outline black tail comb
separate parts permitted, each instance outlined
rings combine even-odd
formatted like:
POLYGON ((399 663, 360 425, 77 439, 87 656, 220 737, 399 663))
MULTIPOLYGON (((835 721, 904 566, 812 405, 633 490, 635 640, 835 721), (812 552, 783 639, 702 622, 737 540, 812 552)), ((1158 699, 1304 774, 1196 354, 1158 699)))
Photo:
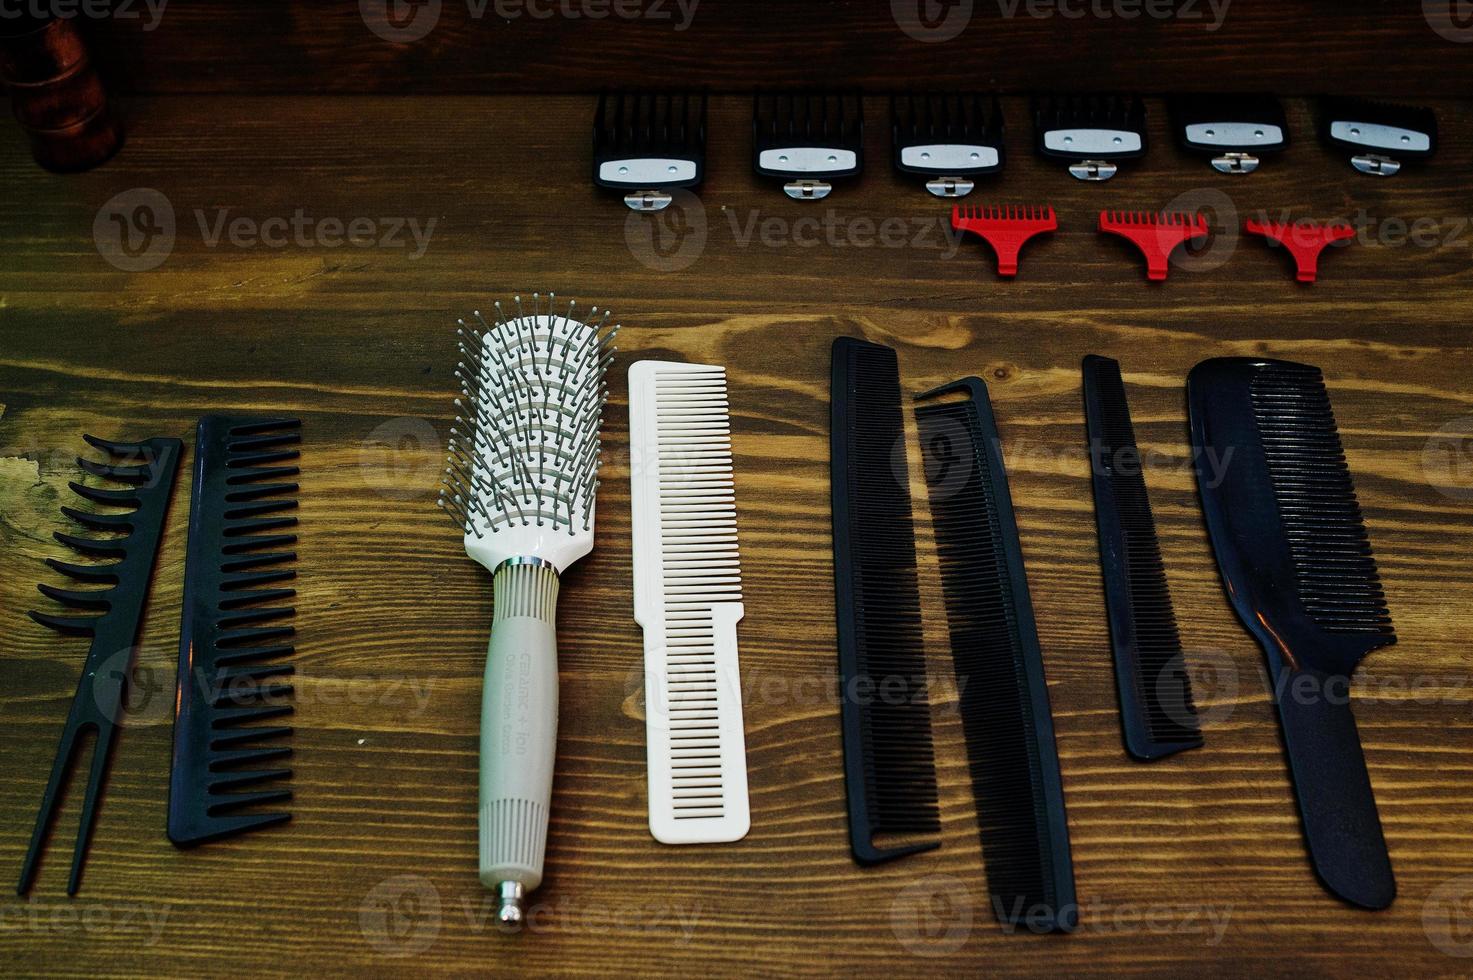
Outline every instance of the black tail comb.
POLYGON ((1396 640, 1321 371, 1308 365, 1264 359, 1222 358, 1201 362, 1188 376, 1188 398, 1198 483, 1208 530, 1228 596, 1241 620, 1265 651, 1311 861, 1327 889, 1348 901, 1367 908, 1385 908, 1395 897, 1395 882, 1348 694, 1351 675, 1364 655, 1396 640))
POLYGON ((294 653, 291 600, 296 592, 282 584, 294 578, 296 508, 299 420, 231 417, 205 416, 198 425, 179 658, 178 691, 168 817, 168 838, 184 847, 287 821, 290 813, 260 809, 292 798, 289 789, 257 787, 290 776, 288 769, 265 766, 291 754, 280 742, 292 729, 265 723, 290 713, 292 665, 281 662, 294 653))
POLYGON ((1118 361, 1090 354, 1083 360, 1083 391, 1102 572, 1126 750, 1141 760, 1156 759, 1203 744, 1183 657, 1177 625, 1118 361))
POLYGON ((891 111, 894 167, 898 172, 927 178, 926 189, 938 197, 961 197, 974 188, 973 178, 998 172, 1004 166, 1003 120, 998 97, 973 93, 891 95, 891 111))
POLYGON ((831 180, 858 175, 862 167, 863 145, 863 100, 858 91, 802 91, 777 93, 757 93, 754 98, 753 127, 753 165, 758 176, 785 179, 784 192, 797 200, 820 200, 832 190, 831 180))
POLYGON ((79 738, 90 731, 95 738, 67 891, 77 893, 118 726, 124 709, 126 686, 182 449, 180 439, 156 438, 133 444, 114 443, 87 435, 86 442, 115 461, 103 464, 79 458, 81 471, 99 479, 121 484, 120 488, 87 486, 74 481, 70 486, 79 497, 94 504, 129 510, 98 512, 65 506, 61 511, 76 524, 103 537, 84 537, 57 531, 56 540, 89 559, 104 559, 103 563, 77 563, 48 559, 49 567, 80 583, 107 585, 102 589, 71 590, 39 585, 39 592, 67 607, 97 615, 63 616, 32 612, 32 619, 65 635, 90 637, 91 644, 58 746, 16 892, 26 894, 33 883, 44 842, 54 822, 60 788, 70 774, 80 747, 79 738))
POLYGON ((832 508, 843 742, 852 853, 865 866, 935 848, 940 840, 880 846, 875 835, 937 835, 940 829, 908 477, 896 468, 894 453, 905 446, 897 358, 892 348, 841 336, 832 346, 831 431, 832 508))
POLYGON ((692 187, 701 184, 705 173, 706 145, 707 95, 703 92, 616 92, 601 93, 593 127, 593 178, 596 185, 625 193, 625 203, 635 210, 659 210, 671 203, 668 189, 692 187))
POLYGON ((974 797, 977 806, 989 891, 998 920, 1040 931, 1073 930, 1078 918, 1062 786, 1047 687, 998 433, 985 383, 972 376, 917 396, 923 400, 964 392, 967 400, 938 402, 916 408, 974 797))

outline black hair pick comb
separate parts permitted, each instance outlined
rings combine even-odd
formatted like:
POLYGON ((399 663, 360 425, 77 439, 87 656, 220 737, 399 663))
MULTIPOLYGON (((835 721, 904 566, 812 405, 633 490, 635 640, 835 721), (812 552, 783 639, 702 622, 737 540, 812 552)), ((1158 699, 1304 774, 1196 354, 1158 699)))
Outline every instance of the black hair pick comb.
POLYGON ((972 376, 916 396, 925 401, 965 393, 965 400, 937 401, 916 407, 965 738, 991 901, 998 920, 1035 931, 1071 931, 1078 921, 1067 821, 1048 690, 997 428, 985 382, 972 376))
POLYGON ((863 96, 857 91, 801 90, 792 92, 758 93, 754 96, 753 127, 753 166, 758 176, 784 179, 784 192, 795 200, 818 200, 829 196, 833 180, 859 175, 863 165, 863 96))
POLYGON ((81 583, 108 585, 104 589, 66 590, 39 584, 40 593, 76 610, 101 610, 96 616, 60 616, 31 612, 32 619, 65 635, 90 637, 91 641, 79 683, 65 723, 16 891, 24 896, 33 883, 44 840, 53 825, 61 786, 72 770, 84 734, 92 732, 94 740, 67 893, 76 894, 97 814, 97 806, 124 706, 127 682, 182 449, 179 439, 155 438, 132 444, 110 442, 88 435, 87 443, 117 460, 104 464, 78 458, 79 467, 88 475, 122 484, 124 488, 98 488, 74 482, 69 485, 80 498, 107 508, 131 508, 131 512, 93 512, 62 506, 62 513, 82 527, 108 536, 93 538, 55 532, 56 540, 89 558, 104 559, 107 563, 79 564, 48 559, 49 567, 81 583))
POLYGON ((672 202, 672 190, 700 185, 705 173, 707 102, 706 92, 652 92, 617 91, 600 93, 593 128, 593 178, 597 186, 621 192, 626 206, 637 211, 660 211, 672 202))
POLYGON ((1132 756, 1145 761, 1203 745, 1181 644, 1118 361, 1090 354, 1083 359, 1083 392, 1102 573, 1125 745, 1132 756))
POLYGON ((927 191, 938 197, 953 198, 965 196, 974 189, 975 178, 999 172, 1004 165, 1003 119, 998 97, 973 92, 891 95, 891 113, 894 167, 900 173, 925 178, 927 191))
POLYGON ((831 483, 841 715, 851 848, 857 862, 868 865, 939 847, 939 840, 893 843, 876 842, 877 834, 892 838, 938 835, 940 830, 908 474, 896 469, 893 453, 905 444, 897 358, 892 348, 842 336, 834 341, 831 353, 831 483))
POLYGON ((1348 693, 1351 676, 1364 655, 1396 640, 1321 371, 1315 367, 1286 361, 1222 357, 1200 363, 1190 372, 1187 385, 1194 458, 1206 524, 1228 597, 1242 622, 1264 649, 1311 862, 1325 887, 1348 902, 1371 909, 1386 908, 1395 897, 1395 882, 1348 693))
POLYGON ((290 601, 296 592, 280 584, 293 579, 296 515, 299 420, 211 415, 198 423, 178 670, 178 686, 167 829, 171 842, 184 847, 287 821, 290 813, 260 809, 290 799, 290 790, 260 785, 290 777, 290 769, 259 767, 291 754, 279 741, 292 732, 288 727, 258 724, 290 713, 290 665, 281 661, 293 653, 290 601))

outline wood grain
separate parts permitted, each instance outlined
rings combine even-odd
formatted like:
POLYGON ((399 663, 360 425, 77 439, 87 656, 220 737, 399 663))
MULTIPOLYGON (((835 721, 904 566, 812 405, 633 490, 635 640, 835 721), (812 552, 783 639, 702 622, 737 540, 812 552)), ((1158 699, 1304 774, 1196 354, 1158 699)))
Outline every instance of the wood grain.
POLYGON ((590 92, 607 85, 707 85, 718 91, 748 91, 755 85, 842 83, 878 90, 923 85, 999 88, 1010 93, 1054 89, 1269 90, 1292 94, 1335 92, 1428 99, 1442 94, 1441 81, 1473 68, 1473 33, 1455 0, 1396 3, 1383 0, 1283 3, 1276 0, 982 0, 768 3, 734 0, 365 0, 359 3, 244 4, 223 0, 168 4, 157 18, 144 0, 121 2, 129 15, 87 21, 107 77, 121 91, 155 93, 509 93, 590 92))
MULTIPOLYGON (((164 839, 171 697, 188 498, 176 498, 140 651, 137 705, 120 742, 80 898, 62 897, 76 805, 68 806, 31 899, 0 898, 0 927, 13 969, 29 974, 469 974, 830 975, 882 970, 1039 975, 1458 975, 1467 967, 1428 936, 1473 881, 1473 696, 1465 637, 1473 626, 1473 522, 1465 441, 1473 405, 1470 104, 1439 102, 1446 144, 1433 162, 1387 181, 1362 178, 1306 137, 1250 178, 1226 178, 1170 148, 1154 103, 1157 150, 1109 186, 1083 186, 1028 153, 1026 127, 1014 126, 1009 167, 981 200, 1053 203, 1063 227, 1026 250, 1017 282, 998 282, 985 246, 940 237, 945 208, 888 172, 883 126, 870 128, 870 173, 817 206, 792 203, 748 172, 745 100, 713 103, 710 177, 698 201, 663 218, 667 259, 703 227, 704 243, 678 271, 651 268, 650 220, 593 191, 585 176, 590 101, 582 98, 192 98, 136 99, 129 144, 109 167, 71 179, 37 174, 21 146, 0 149, 0 180, 25 188, 0 216, 0 675, 0 868, 17 872, 83 650, 27 622, 83 432, 121 438, 187 433, 205 411, 291 412, 304 418, 294 821, 288 827, 184 853, 164 839), (1084 923, 1075 937, 1003 936, 987 906, 923 485, 911 452, 944 828, 940 852, 861 871, 847 854, 835 672, 827 465, 827 350, 844 333, 896 345, 909 390, 976 372, 989 382, 1002 431, 1051 688, 1084 923), (566 577, 561 614, 561 739, 542 913, 533 935, 498 937, 475 873, 476 732, 491 586, 432 503, 440 449, 449 427, 454 316, 517 291, 547 288, 616 310, 623 322, 595 551, 566 577), (1258 652, 1234 620, 1217 581, 1188 470, 1182 380, 1200 358, 1251 352, 1307 360, 1325 369, 1401 640, 1364 662, 1356 707, 1401 893, 1380 915, 1345 908, 1317 886, 1305 858, 1258 652), (722 362, 730 367, 747 616, 740 629, 754 829, 741 844, 674 849, 654 844, 645 828, 640 636, 631 614, 624 367, 639 356, 722 362), (1199 667, 1207 746, 1152 766, 1128 761, 1119 737, 1083 444, 1078 364, 1089 351, 1119 357, 1124 367, 1189 659, 1199 667), (1284 256, 1253 241, 1223 243, 1153 287, 1127 248, 1092 231, 1098 208, 1160 208, 1173 201, 1213 207, 1216 226, 1261 209, 1298 217, 1367 217, 1364 239, 1326 256, 1318 285, 1295 285, 1284 256), (224 207, 231 218, 435 219, 429 248, 209 245, 206 232, 224 207), (92 230, 105 201, 141 187, 161 191, 177 218, 173 252, 153 271, 123 273, 100 255, 92 230), (1437 245, 1396 244, 1396 223, 1431 219, 1437 245), (907 231, 888 246, 876 237, 887 219, 907 231)), ((1308 133, 1308 106, 1291 102, 1292 130, 1308 133)))

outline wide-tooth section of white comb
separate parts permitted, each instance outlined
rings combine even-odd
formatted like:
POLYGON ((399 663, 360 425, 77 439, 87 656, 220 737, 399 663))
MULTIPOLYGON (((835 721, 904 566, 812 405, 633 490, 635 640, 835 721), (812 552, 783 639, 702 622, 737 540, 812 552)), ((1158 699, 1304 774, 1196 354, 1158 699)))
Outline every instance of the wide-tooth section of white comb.
POLYGON ((629 411, 635 617, 644 632, 650 830, 656 839, 668 844, 735 841, 747 834, 750 821, 736 626, 743 615, 726 379, 723 367, 640 360, 629 369, 629 411))

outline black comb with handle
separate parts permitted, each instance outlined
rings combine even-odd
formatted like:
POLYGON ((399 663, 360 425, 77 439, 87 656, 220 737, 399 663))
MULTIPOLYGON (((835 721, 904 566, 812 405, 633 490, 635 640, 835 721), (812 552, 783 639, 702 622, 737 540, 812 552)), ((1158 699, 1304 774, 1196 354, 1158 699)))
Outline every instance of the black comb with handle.
POLYGON ((1102 573, 1125 744, 1132 757, 1151 760, 1203 745, 1183 654, 1119 364, 1112 359, 1089 354, 1083 361, 1083 392, 1102 573))
POLYGON ((905 445, 897 358, 894 349, 852 338, 836 338, 831 351, 831 487, 841 714, 851 846, 856 861, 868 865, 939 847, 939 840, 911 841, 915 836, 939 834, 940 829, 908 475, 894 454, 905 445), (907 841, 893 845, 876 841, 877 836, 907 841))
POLYGON ((287 821, 291 814, 261 808, 291 799, 289 789, 260 786, 289 777, 290 770, 267 765, 291 753, 280 742, 292 729, 264 723, 290 713, 292 665, 281 661, 293 654, 290 601, 296 592, 281 584, 294 578, 297 475, 298 420, 210 415, 198 424, 178 670, 178 689, 167 828, 170 841, 184 847, 287 821))
POLYGON ((22 896, 31 888, 44 842, 54 822, 59 795, 79 753, 81 737, 90 732, 94 740, 67 893, 76 894, 97 814, 97 806, 125 703, 126 686, 182 449, 179 439, 155 438, 132 444, 114 443, 88 435, 83 439, 115 460, 106 464, 78 458, 82 472, 99 479, 122 484, 122 488, 95 487, 73 482, 69 486, 80 498, 109 510, 81 510, 63 505, 62 513, 81 527, 103 536, 83 537, 56 531, 56 540, 95 562, 81 564, 48 559, 49 567, 80 583, 108 586, 100 589, 70 590, 38 585, 40 593, 70 608, 98 613, 94 615, 64 616, 31 612, 33 620, 65 635, 90 637, 90 646, 43 797, 17 889, 22 896))
POLYGON ((1385 908, 1395 899, 1395 882, 1349 697, 1350 678, 1363 656, 1396 640, 1321 371, 1313 366, 1267 359, 1223 358, 1205 361, 1191 370, 1187 386, 1194 456, 1206 523, 1227 593, 1240 619, 1264 648, 1311 862, 1326 888, 1348 902, 1371 909, 1385 908))
POLYGON ((1035 931, 1072 931, 1078 920, 1066 814, 1048 691, 998 433, 985 382, 972 376, 917 396, 924 401, 962 392, 964 400, 939 401, 916 408, 960 704, 991 901, 999 921, 1035 931))

